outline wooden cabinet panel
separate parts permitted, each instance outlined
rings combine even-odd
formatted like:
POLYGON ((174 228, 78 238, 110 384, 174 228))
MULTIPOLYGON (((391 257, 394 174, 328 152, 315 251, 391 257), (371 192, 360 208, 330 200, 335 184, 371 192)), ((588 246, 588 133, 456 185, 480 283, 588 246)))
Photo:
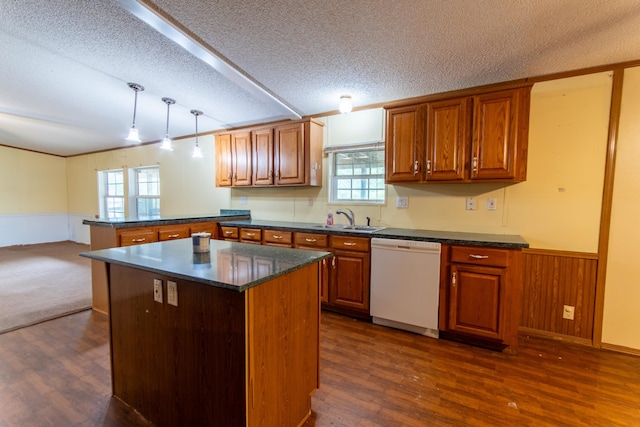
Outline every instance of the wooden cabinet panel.
POLYGON ((274 185, 274 140, 273 142, 274 128, 269 128, 257 130, 252 132, 253 153, 253 186, 274 185))
POLYGON ((458 98, 454 99, 427 103, 426 150, 426 181, 452 181, 465 179, 465 164, 467 157, 466 152, 469 144, 471 121, 470 107, 471 103, 469 98, 458 98))
POLYGON ((228 240, 237 241, 239 238, 239 231, 238 227, 220 226, 220 238, 224 240, 228 240))
POLYGON ((239 232, 241 242, 250 243, 254 243, 261 244, 262 238, 262 230, 255 228, 246 228, 242 227, 239 232))
POLYGON ((366 238, 347 236, 335 235, 331 237, 331 248, 339 250, 350 250, 355 251, 368 252, 370 248, 370 239, 366 238))
POLYGON ((305 137, 304 123, 291 125, 279 126, 275 128, 275 147, 274 151, 275 177, 275 184, 280 185, 305 184, 307 174, 305 156, 308 150, 305 150, 305 137))
POLYGON ((190 230, 188 224, 183 226, 166 226, 158 228, 158 240, 161 241, 180 239, 190 237, 190 230))
POLYGON ((232 185, 237 186, 250 186, 252 183, 252 163, 251 158, 252 154, 251 143, 251 137, 249 132, 231 133, 233 168, 233 174, 232 185))
POLYGON ((370 282, 370 255, 366 253, 351 251, 335 250, 332 262, 332 277, 330 282, 329 303, 337 307, 360 311, 364 314, 369 315, 370 300, 369 296, 370 282))
POLYGON ((420 173, 422 165, 421 163, 424 151, 424 104, 405 107, 394 108, 387 111, 387 132, 385 148, 386 164, 386 183, 411 182, 417 182, 421 181, 420 173))
POLYGON ((231 134, 222 134, 220 135, 216 135, 215 139, 216 151, 216 187, 232 186, 233 169, 232 168, 232 153, 231 134))
POLYGON ((150 228, 144 229, 129 229, 122 231, 118 231, 118 246, 128 246, 146 243, 152 243, 158 241, 157 236, 157 230, 150 228))
POLYGON ((507 267, 508 263, 509 249, 504 249, 468 246, 454 246, 451 251, 451 261, 455 263, 461 263, 492 266, 507 267))
POLYGON ((529 106, 529 97, 530 88, 507 90, 473 96, 474 108, 472 157, 471 162, 471 180, 486 180, 505 179, 517 181, 523 181, 526 177, 526 162, 529 106))
POLYGON ((190 224, 190 234, 206 232, 211 234, 211 239, 217 239, 217 222, 205 222, 199 223, 190 224))
POLYGON ((329 239, 328 235, 324 234, 311 233, 301 232, 296 232, 294 237, 295 241, 295 248, 302 248, 322 250, 328 250, 329 246, 329 239))
POLYGON ((269 230, 263 230, 263 243, 266 245, 270 245, 288 247, 292 247, 293 243, 293 234, 291 231, 269 230))
POLYGON ((502 311, 501 307, 502 295, 505 278, 505 268, 483 267, 470 265, 452 264, 451 269, 451 292, 449 310, 449 322, 448 326, 451 331, 469 334, 479 337, 499 340, 503 339, 501 316, 502 311))

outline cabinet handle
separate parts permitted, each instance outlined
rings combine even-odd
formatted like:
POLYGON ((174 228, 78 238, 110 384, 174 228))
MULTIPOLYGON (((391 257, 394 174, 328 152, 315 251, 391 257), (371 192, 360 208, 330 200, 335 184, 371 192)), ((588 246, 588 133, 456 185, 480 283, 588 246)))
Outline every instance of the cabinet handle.
POLYGON ((305 240, 308 242, 313 243, 317 242, 317 239, 313 238, 306 238, 305 240))
POLYGON ((478 168, 478 158, 479 157, 475 156, 473 158, 473 172, 477 172, 478 168))
POLYGON ((231 179, 233 175, 232 174, 230 171, 228 174, 227 173, 229 179, 231 179))
POLYGON ((419 162, 417 159, 414 163, 414 175, 417 175, 418 173, 419 166, 419 162))
POLYGON ((233 232, 231 231, 225 231, 224 234, 228 236, 233 234, 233 232))
POLYGON ((452 287, 454 287, 456 286, 457 276, 457 272, 453 272, 452 275, 451 281, 452 287))
POLYGON ((273 235, 272 237, 275 239, 281 239, 284 237, 280 235, 273 235))
POLYGON ((470 254, 469 257, 475 259, 487 259, 490 257, 487 255, 482 255, 470 254))
POLYGON ((332 266, 335 270, 336 266, 336 257, 333 257, 332 260, 332 266))
POLYGON ((344 246, 356 246, 357 244, 358 243, 348 242, 344 242, 344 246))
POLYGON ((430 174, 431 172, 431 160, 429 159, 427 159, 426 164, 427 174, 430 174))
POLYGON ((168 235, 167 237, 172 239, 175 238, 177 238, 181 235, 177 234, 170 234, 172 235, 168 235))
POLYGON ((249 237, 255 237, 256 234, 254 233, 247 233, 245 234, 249 237))
POLYGON ((132 239, 132 242, 138 243, 146 241, 146 238, 140 238, 136 239, 132 239))

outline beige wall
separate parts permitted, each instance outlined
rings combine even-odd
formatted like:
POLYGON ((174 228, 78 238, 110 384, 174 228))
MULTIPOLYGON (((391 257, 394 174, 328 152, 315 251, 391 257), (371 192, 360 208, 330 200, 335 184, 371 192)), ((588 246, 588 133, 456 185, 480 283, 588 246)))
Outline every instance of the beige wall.
POLYGON ((602 342, 640 350, 640 311, 638 307, 640 300, 640 262, 635 248, 640 240, 640 227, 638 223, 640 216, 640 148, 640 67, 625 70, 620 124, 618 136, 616 164, 606 281, 602 342))
POLYGON ((67 199, 67 187, 66 160, 61 157, 54 156, 0 146, 0 215, 65 214, 68 210, 67 199))

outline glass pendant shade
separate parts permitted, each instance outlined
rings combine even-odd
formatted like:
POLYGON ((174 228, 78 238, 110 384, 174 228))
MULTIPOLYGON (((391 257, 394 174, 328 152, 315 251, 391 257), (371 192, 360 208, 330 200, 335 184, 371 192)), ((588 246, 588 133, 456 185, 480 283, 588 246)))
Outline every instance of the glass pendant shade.
POLYGON ((135 125, 136 118, 137 100, 137 96, 139 91, 144 91, 144 87, 136 83, 127 83, 128 86, 133 90, 135 95, 134 100, 134 104, 132 125, 129 131, 128 136, 125 140, 132 142, 141 142, 139 135, 138 130, 135 125))
POLYGON ((339 109, 340 113, 350 113, 352 110, 352 101, 350 96, 341 96, 339 103, 339 109))
POLYGON ((202 111, 196 110, 192 110, 190 111, 195 117, 195 139, 196 137, 195 146, 192 155, 193 158, 202 158, 203 156, 198 140, 198 116, 202 115, 203 113, 202 111))
POLYGON ((169 151, 173 151, 172 142, 169 136, 169 115, 170 105, 174 105, 176 101, 174 99, 166 97, 162 97, 162 101, 166 103, 167 107, 166 127, 165 136, 162 141, 160 148, 169 151))

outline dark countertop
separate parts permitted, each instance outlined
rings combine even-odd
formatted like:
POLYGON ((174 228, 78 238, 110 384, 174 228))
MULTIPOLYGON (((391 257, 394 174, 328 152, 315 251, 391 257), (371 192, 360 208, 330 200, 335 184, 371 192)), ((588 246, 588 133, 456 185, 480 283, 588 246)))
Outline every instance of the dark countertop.
POLYGON ((429 230, 394 228, 387 228, 374 232, 358 232, 336 228, 324 227, 320 224, 314 223, 252 220, 225 220, 223 225, 294 231, 315 232, 319 233, 382 238, 438 242, 448 244, 472 246, 484 246, 508 248, 529 248, 529 243, 518 235, 461 232, 451 231, 429 230))
POLYGON ((150 219, 139 219, 135 218, 118 220, 99 219, 91 220, 83 220, 83 224, 93 226, 97 226, 111 228, 125 228, 142 227, 164 225, 181 224, 197 222, 218 221, 241 217, 250 217, 250 210, 241 210, 221 209, 218 215, 213 214, 209 215, 187 215, 181 216, 161 217, 150 219))
POLYGON ((236 290, 240 292, 329 257, 331 253, 323 252, 213 240, 210 241, 210 253, 193 254, 192 238, 169 241, 83 252, 81 256, 109 263, 122 265, 207 285, 236 290))

